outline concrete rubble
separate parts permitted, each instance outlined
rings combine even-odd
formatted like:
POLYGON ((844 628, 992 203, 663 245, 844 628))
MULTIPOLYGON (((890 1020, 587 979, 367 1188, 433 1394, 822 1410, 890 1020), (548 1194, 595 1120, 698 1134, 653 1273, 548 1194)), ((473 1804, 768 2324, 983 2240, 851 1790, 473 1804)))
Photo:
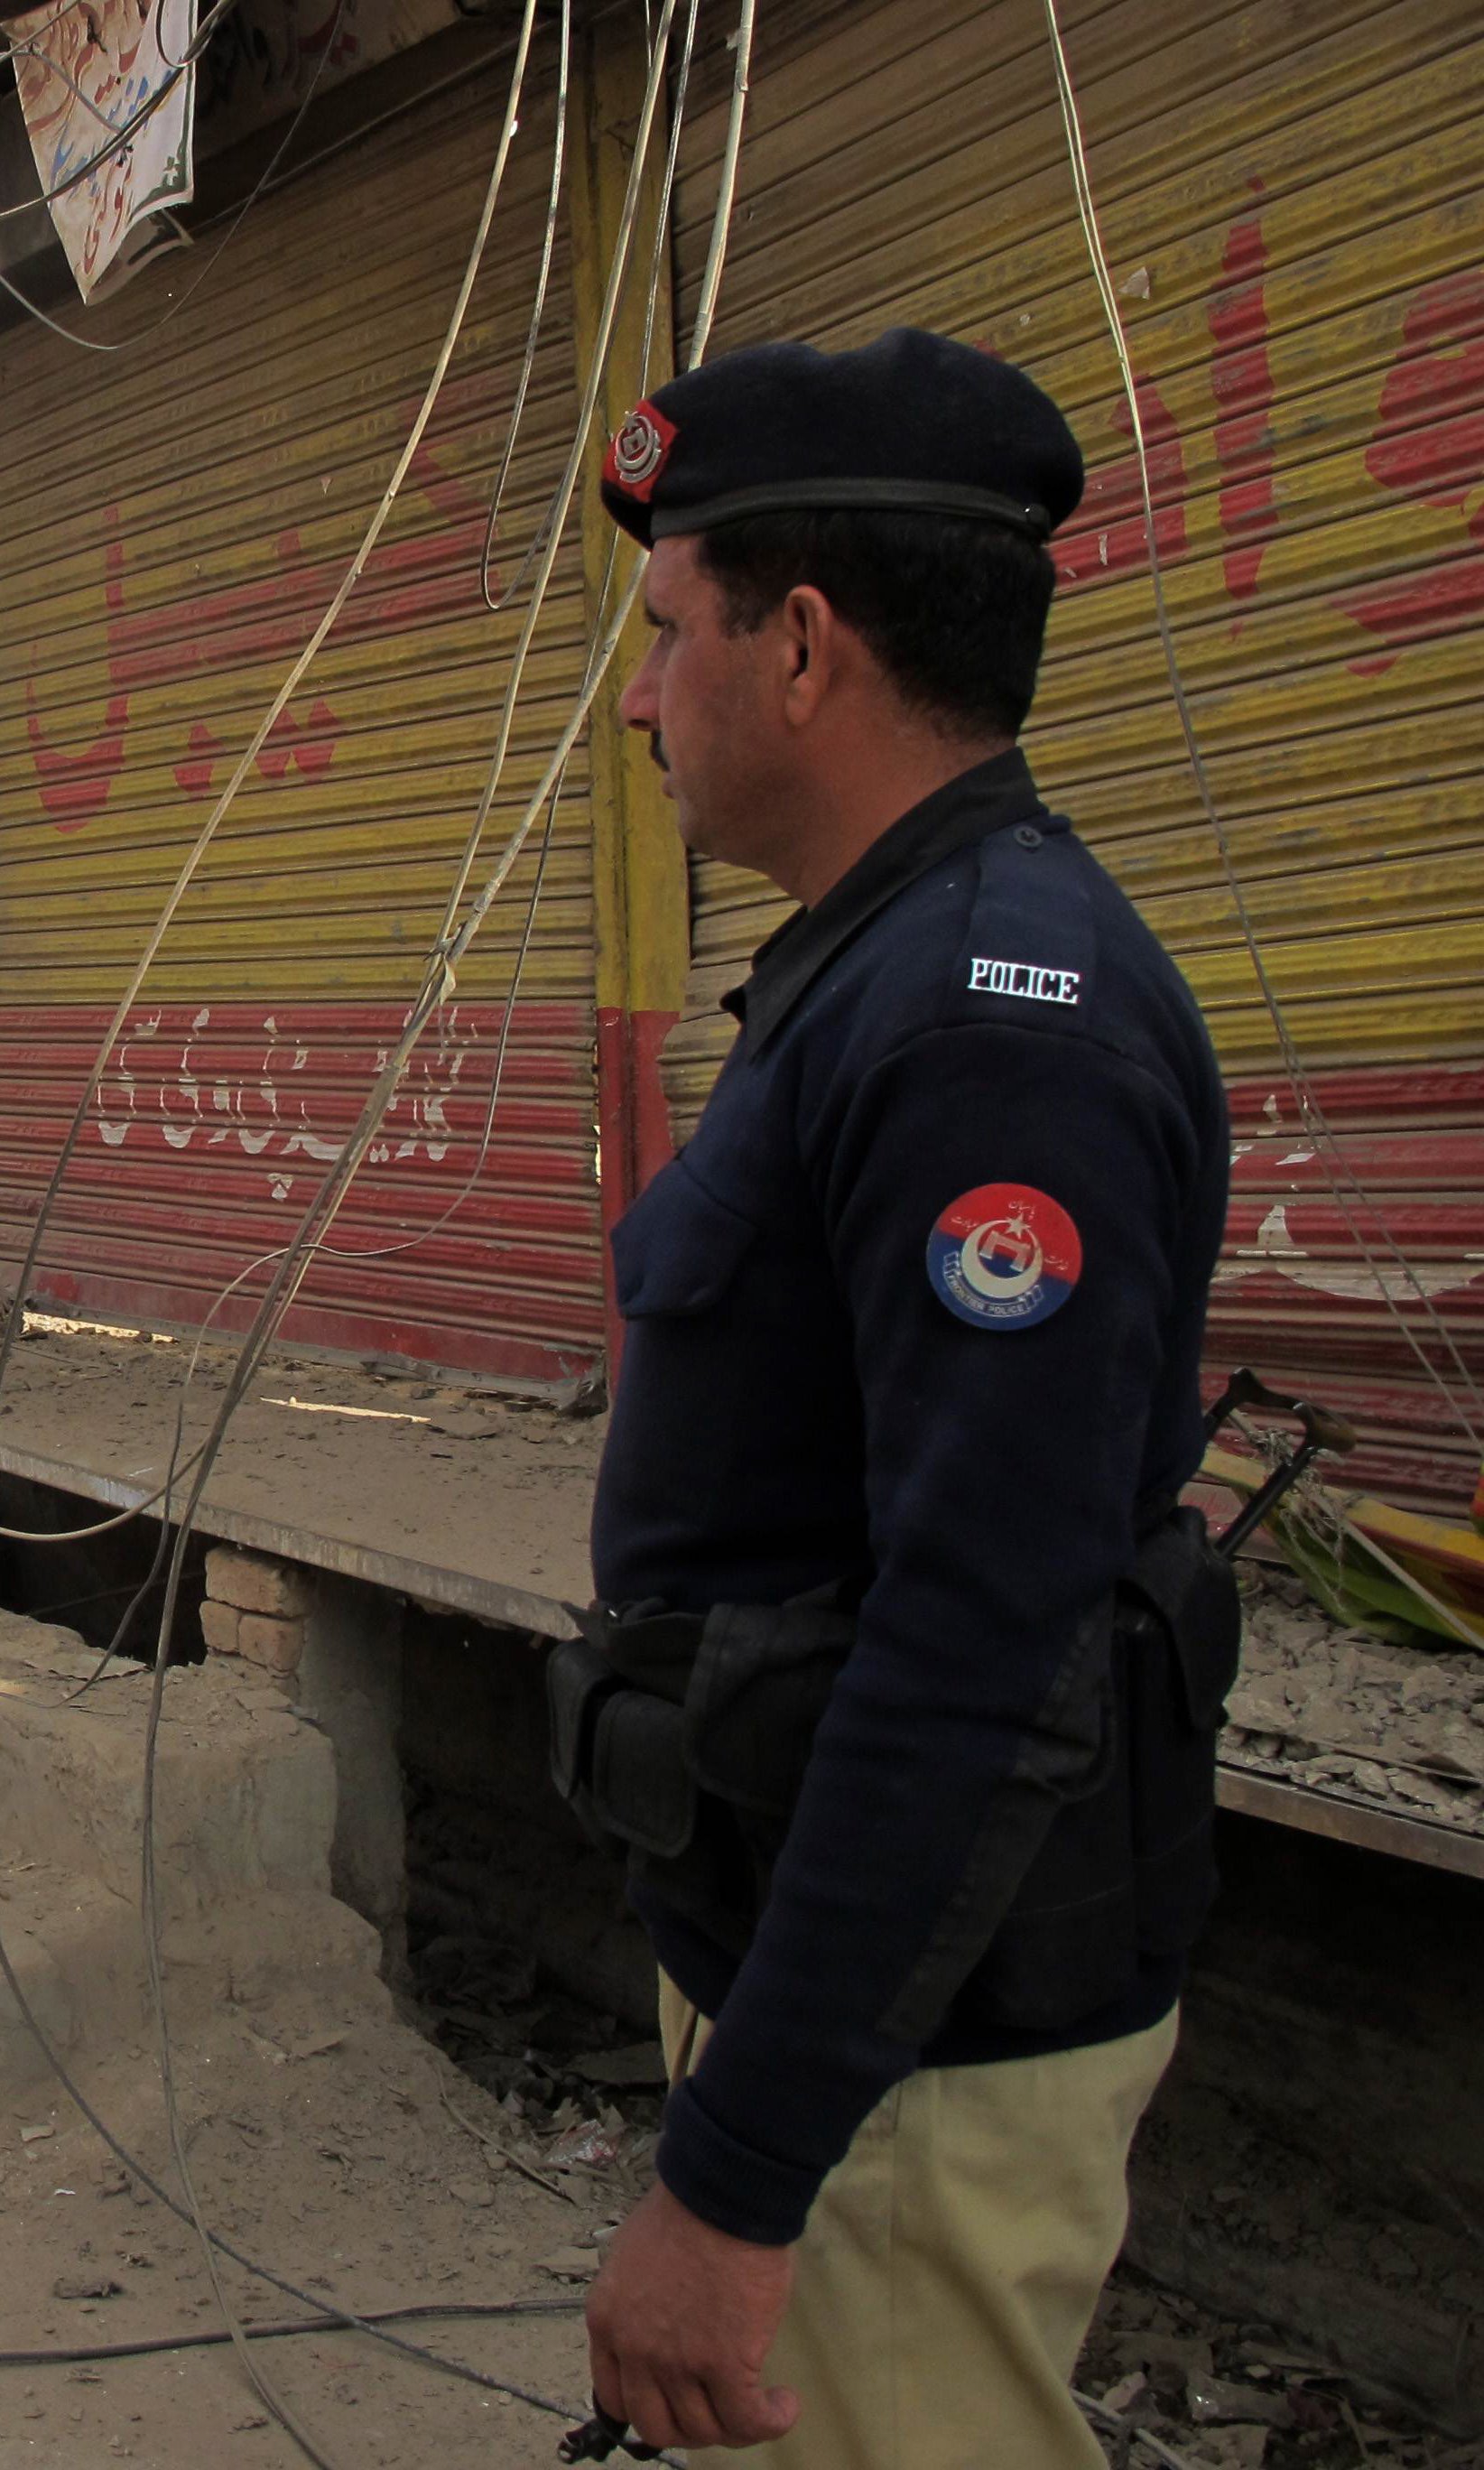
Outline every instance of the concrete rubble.
POLYGON ((1484 1656, 1465 1646, 1450 1650, 1442 1641, 1395 1645, 1334 1621, 1314 1604, 1297 1578, 1264 1570, 1245 1601, 1242 1669, 1231 1698, 1221 1756, 1227 1762, 1393 1811, 1484 1835, 1484 1656))

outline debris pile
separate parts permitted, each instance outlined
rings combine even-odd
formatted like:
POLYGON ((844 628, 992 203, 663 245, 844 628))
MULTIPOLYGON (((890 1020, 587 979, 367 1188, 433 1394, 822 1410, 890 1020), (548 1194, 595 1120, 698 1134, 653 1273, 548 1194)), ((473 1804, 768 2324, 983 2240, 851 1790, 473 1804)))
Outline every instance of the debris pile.
POLYGON ((1266 2327, 1235 2323, 1206 2314, 1193 2302, 1147 2284, 1127 2267, 1119 2269, 1105 2293, 1077 2372, 1078 2390, 1115 2470, 1129 2464, 1204 2465, 1204 2470, 1360 2470, 1374 2460, 1378 2470, 1438 2470, 1445 2458, 1458 2470, 1484 2458, 1484 2447, 1449 2449, 1400 2410, 1266 2327))
POLYGON ((1424 1820, 1484 1835, 1484 1658, 1467 1647, 1386 1643, 1365 1629, 1341 1625, 1317 1606, 1300 1578, 1264 1568, 1245 1599, 1242 1668, 1231 1699, 1221 1755, 1225 1762, 1424 1820))
POLYGON ((501 2158, 551 2192, 577 2202, 580 2183, 599 2181, 621 2204, 636 2202, 651 2179, 666 2071, 659 2041, 624 2039, 619 2022, 541 1982, 532 1958, 486 1940, 445 1932, 415 1951, 414 1965, 425 2005, 424 2017, 443 2050, 494 2099, 501 2158))

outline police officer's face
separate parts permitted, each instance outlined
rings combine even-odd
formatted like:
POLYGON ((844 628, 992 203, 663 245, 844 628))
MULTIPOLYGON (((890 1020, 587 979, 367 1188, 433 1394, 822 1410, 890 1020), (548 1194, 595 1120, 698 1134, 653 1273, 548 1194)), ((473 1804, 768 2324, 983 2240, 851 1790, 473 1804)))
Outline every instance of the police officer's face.
POLYGON ((778 656, 766 626, 756 635, 729 634, 717 582, 699 564, 697 540, 687 536, 661 540, 650 554, 644 610, 655 634, 646 658, 624 692, 620 708, 625 724, 648 734, 687 848, 766 870, 768 820, 779 812, 780 770, 790 752, 771 687, 778 656))

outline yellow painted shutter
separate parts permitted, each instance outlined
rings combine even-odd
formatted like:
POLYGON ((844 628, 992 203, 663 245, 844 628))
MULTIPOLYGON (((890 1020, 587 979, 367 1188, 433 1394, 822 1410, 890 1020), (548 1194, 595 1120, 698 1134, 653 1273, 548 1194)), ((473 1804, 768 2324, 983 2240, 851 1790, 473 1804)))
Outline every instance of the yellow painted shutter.
MULTIPOLYGON (((495 158, 508 73, 500 66, 359 141, 259 203, 207 284, 153 342, 111 361, 83 356, 31 324, 0 333, 6 476, 0 562, 0 1203, 6 1252, 17 1255, 88 1060, 183 854, 350 559, 406 438, 441 340, 495 158)), ((471 314, 425 444, 351 605, 257 762, 187 898, 111 1065, 43 1256, 46 1296, 150 1322, 192 1325, 247 1262, 281 1242, 355 1116, 414 992, 484 776, 522 605, 489 616, 476 581, 489 489, 510 415, 545 222, 550 80, 528 103, 471 314)), ((591 868, 582 759, 569 774, 533 944, 518 991, 493 1142, 473 1194, 426 1244, 376 1260, 438 1219, 473 1173, 535 855, 527 851, 424 1043, 333 1240, 361 1258, 320 1258, 288 1329, 306 1342, 545 1381, 586 1369, 601 1347, 602 1309, 593 1132, 591 868)), ((576 412, 565 230, 496 563, 512 579, 566 458, 576 412)), ((535 647, 502 795, 485 839, 490 860, 536 780, 583 672, 583 582, 576 547, 564 556, 535 647)), ((143 278, 85 330, 105 338, 139 328, 195 268, 188 257, 143 278)))
MULTIPOLYGON (((1479 133, 1484 37, 1473 0, 1403 0, 1297 12, 1287 0, 1231 10, 1162 0, 1076 1, 1063 23, 1151 450, 1159 543, 1194 715, 1272 976, 1323 1105, 1396 1244, 1479 1372, 1484 1304, 1484 198, 1479 133)), ((1375 1221, 1347 1190, 1342 1208, 1306 1140, 1184 753, 1155 629, 1127 414, 1076 213, 1042 12, 1035 0, 887 0, 765 13, 734 242, 714 348, 787 335, 841 347, 900 321, 932 325, 1023 361, 1068 409, 1090 464, 1087 501, 1058 549, 1062 577, 1029 748, 1045 794, 1066 809, 1179 959, 1203 1003, 1227 1074, 1238 1138, 1232 1224, 1212 1314, 1212 1368, 1248 1359, 1353 1412, 1365 1441, 1348 1471, 1361 1486, 1460 1509, 1472 1488, 1477 1456, 1425 1374, 1345 1221, 1359 1219, 1410 1332, 1441 1363, 1442 1348, 1375 1221)), ((766 885, 706 862, 693 870, 695 971, 687 1017, 671 1044, 671 1099, 683 1129, 702 1099, 731 1030, 713 1004, 782 911, 766 885)), ((678 316, 694 297, 724 108, 725 58, 711 57, 683 161, 678 316)))

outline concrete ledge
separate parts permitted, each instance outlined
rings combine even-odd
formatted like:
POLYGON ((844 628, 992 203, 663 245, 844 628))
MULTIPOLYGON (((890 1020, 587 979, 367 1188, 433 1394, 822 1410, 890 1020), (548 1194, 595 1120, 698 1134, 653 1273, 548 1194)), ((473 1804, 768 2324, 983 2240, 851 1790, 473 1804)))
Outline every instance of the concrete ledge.
MULTIPOLYGON (((561 1600, 463 1571, 444 1568, 326 1534, 295 1523, 215 1504, 208 1496, 197 1512, 194 1524, 201 1534, 393 1591, 438 1609, 462 1612, 485 1623, 568 1639, 577 1633, 561 1600)), ((133 1482, 0 1442, 0 1472, 118 1508, 136 1509, 155 1493, 155 1482, 133 1482)))
POLYGON ((1450 1825, 1367 1806, 1352 1800, 1225 1763, 1217 1771, 1217 1801, 1220 1807, 1361 1849, 1385 1852, 1426 1866, 1484 1879, 1484 1837, 1450 1825))

